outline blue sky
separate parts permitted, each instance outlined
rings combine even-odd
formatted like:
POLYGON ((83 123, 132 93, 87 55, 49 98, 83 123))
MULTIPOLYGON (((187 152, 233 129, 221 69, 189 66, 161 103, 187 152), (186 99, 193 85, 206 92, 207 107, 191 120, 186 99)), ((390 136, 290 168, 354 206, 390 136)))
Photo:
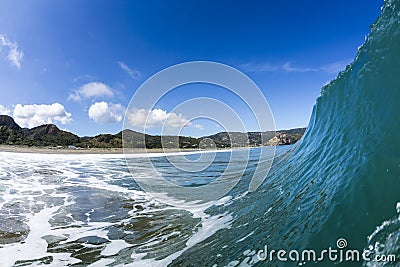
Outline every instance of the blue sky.
MULTIPOLYGON (((336 77, 338 71, 351 62, 369 30, 369 26, 379 14, 383 1, 314 1, 87 1, 17 1, 0 1, 0 113, 12 115, 22 127, 31 127, 44 123, 54 123, 61 128, 82 135, 95 135, 99 133, 116 133, 122 129, 123 113, 135 91, 146 79, 165 68, 175 64, 196 60, 206 60, 224 63, 240 70, 256 82, 268 101, 275 119, 276 129, 283 129, 307 126, 313 105, 320 92, 322 85, 336 77)), ((185 88, 182 92, 166 98, 153 110, 148 110, 143 113, 153 115, 156 123, 168 117, 177 98, 188 99, 203 94, 225 100, 225 94, 211 86, 193 85, 185 88)), ((198 121, 185 129, 185 134, 197 136, 218 132, 218 127, 210 127, 205 121, 198 121)), ((185 114, 175 114, 177 120, 185 121, 185 114)), ((156 127, 149 133, 158 133, 156 127)))

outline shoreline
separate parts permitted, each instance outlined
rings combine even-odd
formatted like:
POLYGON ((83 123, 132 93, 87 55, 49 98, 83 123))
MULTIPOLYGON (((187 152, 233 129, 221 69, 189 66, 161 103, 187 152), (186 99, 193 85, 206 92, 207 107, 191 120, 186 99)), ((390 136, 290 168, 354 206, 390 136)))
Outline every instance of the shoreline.
POLYGON ((99 154, 135 154, 158 153, 167 153, 190 152, 200 152, 217 151, 232 150, 227 148, 221 149, 167 149, 158 148, 146 149, 139 149, 141 148, 124 150, 123 148, 100 148, 78 149, 61 148, 45 147, 38 147, 20 146, 0 145, 0 152, 21 153, 28 153, 51 154, 99 154))

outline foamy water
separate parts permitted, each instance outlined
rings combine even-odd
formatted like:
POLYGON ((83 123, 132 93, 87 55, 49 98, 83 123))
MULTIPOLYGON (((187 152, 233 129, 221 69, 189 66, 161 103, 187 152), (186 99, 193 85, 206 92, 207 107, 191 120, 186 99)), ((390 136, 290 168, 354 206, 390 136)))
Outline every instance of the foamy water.
MULTIPOLYGON (((0 222, 0 266, 48 264, 50 266, 64 266, 79 263, 92 266, 104 266, 112 263, 130 266, 166 266, 191 247, 216 233, 220 229, 230 227, 231 215, 227 213, 212 216, 204 212, 208 207, 222 205, 231 199, 226 197, 218 201, 194 208, 178 209, 156 201, 138 188, 127 168, 124 155, 69 155, 12 153, 2 152, 0 156, 0 222)), ((140 165, 140 159, 146 157, 161 158, 163 154, 130 154, 131 159, 139 161, 134 175, 144 175, 151 174, 153 170, 151 166, 140 165)), ((170 156, 179 155, 171 152, 170 156)), ((195 154, 189 151, 187 155, 195 154)))

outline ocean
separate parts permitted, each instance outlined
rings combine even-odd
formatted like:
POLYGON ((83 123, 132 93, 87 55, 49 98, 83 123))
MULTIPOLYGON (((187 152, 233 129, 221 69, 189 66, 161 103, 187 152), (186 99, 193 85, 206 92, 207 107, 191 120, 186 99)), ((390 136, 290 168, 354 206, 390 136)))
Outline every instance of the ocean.
MULTIPOLYGON (((278 147, 271 169, 263 182, 256 190, 249 192, 250 178, 258 163, 256 155, 264 148, 250 148, 250 161, 238 184, 222 198, 198 206, 194 205, 179 208, 159 202, 141 190, 129 172, 124 155, 59 155, 0 153, 0 266, 221 266, 400 266, 400 104, 400 3, 396 0, 386 0, 380 16, 371 27, 371 31, 352 63, 332 81, 323 87, 314 107, 308 128, 302 139, 292 146, 278 147), (316 250, 318 258, 296 259, 296 252, 305 250, 316 250), (349 250, 359 251, 360 259, 346 259, 349 250), (337 258, 328 257, 329 249, 335 250, 337 258), (327 250, 325 257, 320 257, 323 250, 327 250), (375 256, 386 256, 385 261, 375 256)), ((187 186, 204 185, 214 180, 226 167, 230 151, 216 152, 216 162, 199 175, 189 178, 174 172, 170 181, 187 186)), ((146 176, 153 171, 151 166, 143 164, 145 155, 138 155, 127 160, 136 165, 134 176, 146 176)), ((163 155, 151 155, 153 163, 162 170, 167 160, 163 155)))

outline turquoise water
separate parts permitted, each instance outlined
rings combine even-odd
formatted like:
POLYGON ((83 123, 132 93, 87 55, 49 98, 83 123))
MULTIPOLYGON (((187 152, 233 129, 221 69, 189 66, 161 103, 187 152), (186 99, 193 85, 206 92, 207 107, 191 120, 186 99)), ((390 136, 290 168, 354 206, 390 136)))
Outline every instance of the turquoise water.
MULTIPOLYGON (((400 2, 389 0, 384 4, 381 15, 371 27, 371 32, 352 63, 333 81, 323 88, 314 108, 308 129, 302 140, 292 146, 279 147, 272 168, 263 184, 254 192, 247 192, 249 181, 257 163, 257 155, 261 148, 251 149, 251 159, 244 175, 238 184, 225 198, 200 208, 174 208, 158 202, 141 191, 130 175, 123 156, 43 155, 0 153, 0 266, 21 266, 41 264, 51 266, 122 266, 282 266, 310 265, 331 266, 399 266, 400 260, 400 117, 400 2), (271 249, 294 250, 336 248, 339 237, 347 241, 347 248, 371 251, 372 255, 395 255, 397 262, 370 262, 363 260, 354 262, 334 263, 327 260, 318 263, 304 262, 260 261, 256 254, 266 246, 271 249)), ((163 170, 170 181, 187 186, 207 184, 223 171, 228 155, 224 152, 217 154, 216 162, 206 171, 189 178, 169 171, 165 157, 153 156, 152 162, 163 170)), ((145 176, 152 172, 139 156, 129 160, 136 166, 134 175, 145 176)))
MULTIPOLYGON (((349 248, 362 250, 372 246, 375 254, 392 254, 397 255, 397 266, 400 266, 400 224, 396 206, 400 199, 400 101, 400 1, 385 1, 382 13, 371 27, 371 32, 364 44, 359 50, 353 63, 334 80, 323 88, 314 108, 308 129, 301 141, 277 158, 264 184, 256 191, 236 200, 231 205, 210 209, 216 213, 231 212, 234 218, 230 229, 223 229, 206 242, 191 249, 174 262, 178 265, 184 265, 185 259, 190 258, 198 265, 216 262, 224 265, 234 261, 240 264, 253 263, 254 257, 249 257, 247 249, 253 253, 265 245, 277 249, 322 249, 330 247, 336 248, 336 241, 340 238, 346 238, 349 248), (242 242, 236 242, 246 237, 242 242)), ((349 266, 382 266, 386 263, 372 262, 361 262, 347 262, 349 266)), ((323 266, 334 265, 329 262, 323 262, 323 266)), ((274 261, 275 265, 285 265, 281 262, 274 261)), ((387 263, 387 266, 394 266, 396 263, 387 263)), ((259 262, 255 264, 268 264, 265 262, 259 262)), ((285 263, 290 266, 295 263, 285 263)))

